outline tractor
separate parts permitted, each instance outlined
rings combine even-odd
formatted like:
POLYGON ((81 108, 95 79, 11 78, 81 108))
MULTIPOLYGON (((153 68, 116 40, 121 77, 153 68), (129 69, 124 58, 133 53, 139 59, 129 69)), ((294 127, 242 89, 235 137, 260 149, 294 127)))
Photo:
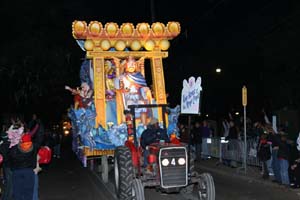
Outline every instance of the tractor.
MULTIPOLYGON (((133 130, 128 130, 128 138, 124 146, 120 146, 115 149, 114 158, 114 170, 115 188, 117 196, 120 200, 130 199, 141 200, 145 200, 144 191, 144 187, 151 187, 159 191, 166 193, 180 193, 186 197, 189 196, 193 196, 193 199, 215 200, 215 190, 213 178, 209 173, 198 174, 195 170, 194 160, 188 144, 180 142, 174 135, 170 135, 170 141, 169 143, 159 140, 147 146, 149 153, 147 157, 148 162, 148 166, 144 166, 142 165, 144 157, 143 154, 145 150, 141 146, 136 134, 135 121, 135 109, 140 108, 157 108, 162 112, 162 116, 167 116, 168 108, 167 104, 150 104, 148 105, 133 105, 129 106, 130 110, 127 114, 132 116, 132 126, 127 126, 133 130)), ((166 119, 163 117, 161 127, 166 130, 166 119)))

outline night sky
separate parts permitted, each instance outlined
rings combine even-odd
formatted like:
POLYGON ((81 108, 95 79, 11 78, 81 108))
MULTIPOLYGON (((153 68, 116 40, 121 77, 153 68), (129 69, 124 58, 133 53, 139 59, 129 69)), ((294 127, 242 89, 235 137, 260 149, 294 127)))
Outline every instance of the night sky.
POLYGON ((80 82, 79 77, 79 71, 84 53, 77 45, 71 34, 71 25, 74 20, 99 21, 103 24, 110 21, 119 23, 128 22, 134 23, 158 21, 166 24, 169 21, 178 21, 181 25, 181 34, 171 42, 169 57, 163 60, 166 82, 166 90, 170 94, 169 101, 172 106, 179 103, 182 84, 183 79, 187 79, 191 76, 202 76, 203 97, 202 112, 222 115, 232 109, 241 110, 241 87, 246 84, 248 91, 249 113, 255 113, 263 107, 272 111, 287 106, 298 109, 300 105, 300 68, 298 59, 300 51, 300 2, 296 0, 203 0, 167 1, 149 0, 115 1, 85 0, 41 1, 25 0, 16 2, 4 0, 0 1, 1 28, 0 65, 1 96, 2 106, 1 113, 23 113, 27 116, 34 112, 39 113, 44 119, 49 121, 58 120, 72 102, 72 97, 69 92, 64 90, 64 85, 78 86, 80 82), (218 66, 222 69, 221 75, 214 72, 218 66))

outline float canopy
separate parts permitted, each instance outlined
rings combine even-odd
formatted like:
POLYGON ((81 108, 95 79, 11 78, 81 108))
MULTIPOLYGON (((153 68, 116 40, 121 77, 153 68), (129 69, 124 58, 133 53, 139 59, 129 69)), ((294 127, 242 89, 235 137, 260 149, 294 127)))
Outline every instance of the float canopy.
POLYGON ((181 29, 179 23, 172 21, 165 24, 158 22, 152 23, 151 27, 147 22, 139 23, 135 26, 131 23, 124 23, 119 26, 117 23, 111 22, 107 23, 103 26, 100 22, 96 21, 92 21, 88 24, 84 21, 74 21, 72 25, 72 33, 74 38, 78 40, 84 40, 84 46, 85 50, 89 51, 98 50, 103 51, 107 51, 114 47, 118 51, 122 51, 129 48, 132 51, 138 51, 142 49, 148 51, 166 51, 170 46, 169 40, 170 40, 179 35, 181 29))

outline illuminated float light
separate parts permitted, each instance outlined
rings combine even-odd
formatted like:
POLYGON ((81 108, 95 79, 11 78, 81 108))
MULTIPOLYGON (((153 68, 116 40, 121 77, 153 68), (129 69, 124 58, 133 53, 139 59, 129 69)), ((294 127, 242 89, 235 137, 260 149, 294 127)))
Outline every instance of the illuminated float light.
POLYGON ((116 50, 121 51, 123 51, 126 47, 126 43, 124 41, 120 40, 118 40, 115 45, 116 50))
POLYGON ((153 23, 151 28, 152 28, 153 33, 158 36, 162 35, 164 33, 165 29, 164 25, 162 23, 158 22, 154 23, 153 23))
POLYGON ((149 31, 150 27, 148 23, 140 23, 138 24, 137 25, 137 30, 139 34, 144 36, 149 34, 149 31))
POLYGON ((169 160, 165 158, 165 159, 162 160, 162 165, 166 167, 167 166, 168 166, 170 162, 169 161, 169 160))
POLYGON ((155 45, 154 41, 152 40, 147 40, 144 45, 144 46, 147 51, 152 51, 154 49, 155 45))
POLYGON ((64 133, 64 135, 69 135, 70 131, 69 130, 65 130, 64 133))
POLYGON ((75 21, 74 24, 74 28, 75 34, 81 35, 82 34, 86 31, 86 23, 81 21, 75 21))
POLYGON ((159 44, 161 50, 165 51, 166 50, 170 47, 170 42, 167 40, 161 40, 159 44))
POLYGON ((221 68, 217 68, 216 71, 217 73, 221 73, 222 69, 221 71, 221 68))
POLYGON ((106 50, 105 51, 109 49, 110 49, 111 45, 110 41, 108 40, 102 40, 100 44, 100 48, 101 46, 102 50, 106 50))
POLYGON ((140 41, 136 40, 132 41, 132 42, 130 46, 131 50, 136 51, 140 50, 141 49, 141 45, 140 41))
POLYGON ((239 115, 239 112, 235 112, 235 115, 239 115))
POLYGON ((92 40, 86 40, 84 44, 84 48, 88 51, 89 51, 93 50, 94 44, 92 40))
POLYGON ((125 23, 121 25, 120 30, 121 28, 121 33, 126 36, 132 35, 134 30, 134 26, 130 23, 125 23))
POLYGON ((101 32, 102 28, 102 24, 98 22, 94 21, 90 22, 89 26, 89 30, 92 34, 93 35, 97 35, 101 32))
POLYGON ((180 26, 178 22, 170 22, 167 24, 167 28, 170 34, 171 33, 173 35, 178 35, 180 32, 180 26))
POLYGON ((185 158, 179 158, 178 160, 178 164, 181 165, 185 165, 186 161, 185 158))
POLYGON ((118 25, 115 23, 110 22, 112 23, 108 23, 105 25, 105 29, 108 35, 111 36, 115 36, 118 30, 118 25))

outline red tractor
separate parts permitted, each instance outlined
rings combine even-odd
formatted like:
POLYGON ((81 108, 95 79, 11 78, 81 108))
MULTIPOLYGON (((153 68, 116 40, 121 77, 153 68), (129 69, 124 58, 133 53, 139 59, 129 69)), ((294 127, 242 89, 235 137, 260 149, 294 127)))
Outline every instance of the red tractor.
POLYGON ((152 104, 148 105, 133 105, 129 106, 130 111, 128 112, 129 119, 132 115, 132 121, 128 120, 128 140, 126 141, 124 146, 120 146, 115 149, 114 162, 115 184, 115 188, 117 196, 120 200, 131 199, 140 200, 144 200, 144 187, 153 187, 161 192, 170 193, 178 192, 186 197, 191 196, 195 199, 215 200, 215 188, 212 176, 208 173, 198 174, 194 167, 194 161, 188 144, 182 143, 175 137, 170 138, 170 142, 158 141, 147 146, 148 154, 147 158, 148 162, 148 166, 146 167, 142 165, 144 157, 143 154, 145 150, 141 146, 136 134, 135 121, 135 109, 140 108, 158 108, 157 110, 162 111, 163 120, 162 125, 165 130, 166 128, 166 123, 167 109, 168 105, 162 104, 152 104))

